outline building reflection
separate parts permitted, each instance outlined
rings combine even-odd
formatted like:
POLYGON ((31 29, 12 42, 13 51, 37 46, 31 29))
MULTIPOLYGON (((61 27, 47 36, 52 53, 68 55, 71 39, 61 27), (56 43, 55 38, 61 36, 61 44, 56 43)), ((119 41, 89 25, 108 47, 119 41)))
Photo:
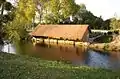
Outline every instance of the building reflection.
POLYGON ((86 57, 85 58, 85 54, 87 50, 87 49, 83 47, 75 47, 71 45, 59 45, 55 46, 57 45, 52 45, 48 47, 48 46, 41 45, 37 45, 36 48, 37 52, 36 53, 37 55, 44 59, 51 60, 63 60, 74 61, 78 61, 78 59, 80 63, 80 61, 84 61, 86 57))
POLYGON ((70 45, 49 45, 51 46, 44 45, 40 46, 42 45, 38 45, 37 47, 36 45, 36 54, 34 51, 34 55, 35 54, 39 57, 46 60, 49 60, 62 61, 60 60, 65 61, 69 61, 71 64, 79 66, 82 65, 84 65, 96 68, 114 69, 119 69, 120 67, 120 52, 116 53, 118 52, 106 53, 98 51, 88 50, 87 48, 78 46, 79 47, 77 47, 70 45))

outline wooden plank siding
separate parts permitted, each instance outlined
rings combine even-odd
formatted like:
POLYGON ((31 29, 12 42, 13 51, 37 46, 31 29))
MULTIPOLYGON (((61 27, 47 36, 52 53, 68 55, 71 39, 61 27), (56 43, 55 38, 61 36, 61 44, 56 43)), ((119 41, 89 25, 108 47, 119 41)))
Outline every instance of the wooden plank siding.
POLYGON ((80 44, 86 45, 86 43, 84 44, 83 42, 88 42, 89 34, 88 25, 38 25, 32 33, 29 34, 33 37, 32 41, 35 43, 33 44, 38 43, 43 43, 43 42, 47 44, 48 44, 62 45, 60 44, 64 45, 62 44, 75 45, 73 46, 78 45, 82 45, 80 44))

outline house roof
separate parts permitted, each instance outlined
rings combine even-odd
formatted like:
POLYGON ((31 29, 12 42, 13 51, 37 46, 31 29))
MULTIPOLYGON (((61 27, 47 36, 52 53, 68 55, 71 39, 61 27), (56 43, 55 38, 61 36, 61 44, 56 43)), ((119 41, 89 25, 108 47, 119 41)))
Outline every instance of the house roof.
POLYGON ((55 38, 61 39, 59 38, 74 40, 81 40, 83 37, 86 31, 87 29, 88 31, 88 25, 38 25, 32 33, 31 31, 31 35, 34 36, 41 36, 55 38))

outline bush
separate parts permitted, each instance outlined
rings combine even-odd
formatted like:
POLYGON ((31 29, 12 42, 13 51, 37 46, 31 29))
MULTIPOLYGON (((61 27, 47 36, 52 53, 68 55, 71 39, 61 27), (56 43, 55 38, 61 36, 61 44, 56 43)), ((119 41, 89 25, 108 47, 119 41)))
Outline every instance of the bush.
POLYGON ((109 46, 110 45, 105 43, 104 46, 103 50, 104 48, 104 50, 108 50, 109 46))
POLYGON ((113 37, 108 35, 105 35, 103 36, 96 39, 95 38, 95 42, 102 43, 108 43, 112 41, 113 37))

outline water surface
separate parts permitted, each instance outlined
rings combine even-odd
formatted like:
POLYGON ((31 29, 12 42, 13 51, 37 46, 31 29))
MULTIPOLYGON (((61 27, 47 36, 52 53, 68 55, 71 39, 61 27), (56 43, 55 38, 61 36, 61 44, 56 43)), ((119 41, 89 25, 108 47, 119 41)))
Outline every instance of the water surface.
MULTIPOLYGON (((87 66, 97 68, 113 69, 120 69, 120 52, 114 52, 108 53, 96 51, 94 51, 91 49, 90 49, 83 47, 77 47, 69 45, 53 45, 55 46, 49 45, 51 46, 45 45, 39 45, 35 47, 34 48, 34 53, 31 54, 38 57, 39 57, 43 59, 48 60, 67 61, 73 65, 78 66, 87 66)), ((10 54, 10 52, 15 54, 15 49, 14 45, 10 44, 8 45, 4 45, 2 49, 2 51, 7 52, 9 52, 10 54)), ((30 49, 29 47, 28 49, 30 49)))

